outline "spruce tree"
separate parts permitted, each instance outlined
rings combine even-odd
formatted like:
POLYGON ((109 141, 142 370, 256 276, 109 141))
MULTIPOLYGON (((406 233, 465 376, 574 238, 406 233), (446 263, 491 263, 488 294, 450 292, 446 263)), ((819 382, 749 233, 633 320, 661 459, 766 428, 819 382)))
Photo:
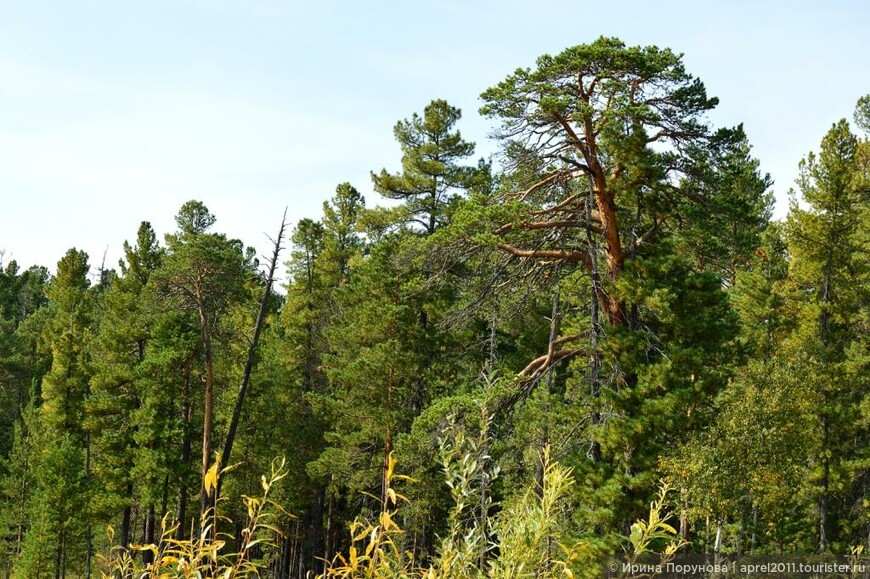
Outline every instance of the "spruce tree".
POLYGON ((91 513, 87 466, 90 442, 84 427, 84 413, 92 371, 88 353, 91 331, 92 308, 88 277, 89 267, 87 253, 71 248, 58 263, 56 275, 49 285, 47 294, 52 306, 52 315, 45 329, 45 340, 50 345, 52 357, 51 371, 43 379, 33 465, 34 488, 28 508, 29 526, 21 554, 20 567, 24 575, 38 577, 49 571, 59 577, 74 569, 83 569, 91 554, 89 537, 91 513))
POLYGON ((822 141, 819 154, 811 153, 801 162, 799 184, 803 207, 793 198, 786 229, 789 253, 792 257, 789 268, 789 287, 795 313, 800 321, 790 346, 812 360, 816 374, 824 376, 819 392, 821 399, 815 414, 821 439, 812 459, 815 466, 812 476, 817 518, 818 551, 822 552, 842 546, 848 535, 848 508, 843 490, 851 485, 848 463, 860 451, 855 445, 862 430, 857 419, 858 401, 844 362, 848 346, 855 338, 855 316, 858 296, 854 265, 856 249, 853 244, 866 194, 858 187, 856 158, 859 142, 844 119, 832 126, 822 141))
POLYGON ((93 438, 94 454, 93 471, 102 491, 94 500, 94 508, 108 518, 122 512, 118 528, 120 544, 126 547, 131 541, 131 521, 134 498, 134 466, 136 451, 137 413, 145 387, 142 382, 141 366, 145 358, 153 323, 153 319, 143 292, 151 274, 159 265, 162 253, 150 224, 144 221, 139 228, 135 246, 124 243, 125 257, 120 263, 122 275, 114 280, 101 297, 102 314, 98 334, 91 347, 94 369, 88 406, 87 427, 93 438))

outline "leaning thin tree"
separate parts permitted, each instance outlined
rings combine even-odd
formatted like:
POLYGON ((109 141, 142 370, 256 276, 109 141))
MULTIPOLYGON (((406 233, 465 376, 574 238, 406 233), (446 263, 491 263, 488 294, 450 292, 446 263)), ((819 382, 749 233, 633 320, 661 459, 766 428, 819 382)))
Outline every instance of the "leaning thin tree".
MULTIPOLYGON (((270 239, 273 244, 273 251, 269 263, 265 286, 259 302, 259 308, 247 354, 246 362, 241 383, 238 390, 231 420, 220 460, 220 465, 229 465, 233 446, 249 384, 255 360, 258 342, 266 317, 279 255, 281 250, 287 224, 285 208, 278 234, 275 239, 270 239)), ((216 496, 220 496, 222 478, 218 478, 216 496)))

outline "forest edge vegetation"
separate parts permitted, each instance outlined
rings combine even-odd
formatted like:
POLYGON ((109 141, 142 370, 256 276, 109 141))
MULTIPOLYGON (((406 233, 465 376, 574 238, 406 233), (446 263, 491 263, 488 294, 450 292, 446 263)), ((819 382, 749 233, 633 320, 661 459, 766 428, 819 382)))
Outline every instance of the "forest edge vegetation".
POLYGON ((500 153, 493 161, 474 160, 475 146, 459 133, 460 110, 438 99, 393 128, 402 153, 400 171, 372 171, 373 190, 394 203, 371 208, 352 184, 340 183, 318 219, 299 219, 290 236, 286 295, 273 289, 288 220, 284 215, 263 271, 255 250, 214 230, 216 218, 200 200, 184 203, 163 243, 145 221, 116 269, 93 268, 86 253, 70 248, 52 276, 44 266, 21 271, 13 260, 0 267, 0 570, 7 578, 86 577, 152 568, 153 576, 220 576, 481 577, 601 576, 601 558, 624 552, 767 553, 858 553, 870 547, 870 278, 870 94, 858 100, 852 121, 838 120, 802 162, 786 220, 772 221, 772 180, 761 174, 743 127, 712 128, 706 114, 719 104, 684 67, 680 54, 603 37, 518 70, 482 93, 481 114, 493 120, 500 153))

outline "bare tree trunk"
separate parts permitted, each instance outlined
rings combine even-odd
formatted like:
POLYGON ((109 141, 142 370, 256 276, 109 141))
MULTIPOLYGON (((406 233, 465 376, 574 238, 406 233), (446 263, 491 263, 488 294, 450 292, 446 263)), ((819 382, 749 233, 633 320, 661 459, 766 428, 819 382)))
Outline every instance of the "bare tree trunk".
MULTIPOLYGON (((268 304, 278 260, 286 226, 286 208, 285 210, 278 234, 273 243, 273 252, 263 293, 260 300, 258 313, 255 323, 252 339, 249 347, 242 380, 238 391, 234 408, 222 454, 220 464, 224 466, 229 465, 233 446, 252 371, 259 339, 268 309, 268 304)), ((215 496, 219 496, 222 481, 219 477, 215 496)))

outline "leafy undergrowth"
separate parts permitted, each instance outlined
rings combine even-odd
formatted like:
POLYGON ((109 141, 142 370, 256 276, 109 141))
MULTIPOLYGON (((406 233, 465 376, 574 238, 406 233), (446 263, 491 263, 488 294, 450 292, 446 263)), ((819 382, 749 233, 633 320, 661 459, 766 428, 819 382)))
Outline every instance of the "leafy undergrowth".
MULTIPOLYGON (((337 555, 320 579, 465 579, 550 579, 580 576, 601 577, 602 560, 585 542, 568 540, 564 531, 567 514, 567 492, 574 483, 570 470, 550 459, 548 448, 541 455, 544 473, 542 489, 533 484, 516 500, 507 502, 499 514, 491 519, 474 512, 475 506, 488 504, 478 485, 483 464, 473 441, 459 441, 471 447, 459 460, 445 459, 445 470, 454 500, 450 532, 442 541, 438 554, 428 566, 416 566, 411 551, 402 551, 403 531, 396 522, 403 497, 389 488, 386 502, 376 522, 355 521, 351 528, 351 545, 346 553, 337 555)), ((667 521, 669 517, 664 514, 667 487, 662 487, 656 501, 651 504, 648 520, 635 522, 626 543, 625 562, 632 564, 644 555, 659 553, 663 561, 669 560, 685 543, 667 521)), ((391 457, 387 479, 389 485, 393 475, 395 462, 391 457)))
MULTIPOLYGON (((219 522, 232 529, 232 522, 218 515, 216 507, 208 509, 200 521, 199 533, 192 539, 178 539, 178 524, 168 524, 168 516, 161 521, 161 536, 156 544, 133 545, 128 549, 121 546, 110 547, 109 555, 101 557, 104 569, 101 574, 102 579, 198 579, 204 577, 226 579, 258 577, 264 566, 260 558, 254 556, 255 550, 259 552, 273 548, 280 533, 271 521, 284 510, 269 497, 276 484, 287 475, 284 460, 273 461, 270 477, 262 476, 262 495, 258 497, 242 496, 247 512, 247 520, 237 544, 232 536, 217 531, 219 522), (238 551, 227 553, 228 545, 238 544, 238 551)), ((219 477, 230 469, 220 470, 216 462, 205 477, 205 488, 210 496, 215 492, 219 477)), ((108 532, 111 545, 114 532, 110 526, 108 532)))
MULTIPOLYGON (((437 555, 426 565, 418 565, 410 551, 403 548, 404 531, 398 525, 400 505, 408 500, 391 486, 394 480, 409 478, 395 473, 396 460, 390 455, 386 475, 386 497, 376 520, 356 520, 350 527, 351 543, 346 553, 337 554, 319 579, 521 579, 526 578, 545 579, 581 576, 601 576, 601 558, 585 543, 568 539, 565 531, 568 514, 567 494, 574 482, 569 469, 550 459, 548 448, 541 453, 543 472, 542 487, 532 484, 518 498, 505 502, 499 515, 488 517, 492 504, 486 490, 499 471, 486 468, 488 456, 480 442, 455 432, 450 442, 442 441, 444 469, 454 502, 448 534, 442 539, 437 555)), ((270 477, 262 477, 263 494, 259 497, 241 497, 247 509, 247 523, 238 542, 220 531, 213 537, 218 526, 232 527, 231 523, 210 509, 202 519, 198 535, 193 539, 176 539, 178 527, 163 518, 161 537, 156 544, 111 547, 109 554, 103 557, 103 579, 190 579, 208 577, 229 579, 267 576, 263 557, 253 557, 254 546, 259 554, 274 547, 281 532, 270 522, 283 510, 269 498, 274 485, 288 474, 282 461, 275 461, 270 477), (232 544, 238 544, 238 551, 226 552, 232 544)), ((666 560, 685 544, 664 516, 667 490, 665 486, 651 506, 648 520, 635 522, 626 541, 626 560, 630 563, 654 551, 666 560)), ((206 478, 206 490, 212 493, 222 472, 215 463, 206 478)), ((110 542, 114 533, 109 527, 110 542)))

